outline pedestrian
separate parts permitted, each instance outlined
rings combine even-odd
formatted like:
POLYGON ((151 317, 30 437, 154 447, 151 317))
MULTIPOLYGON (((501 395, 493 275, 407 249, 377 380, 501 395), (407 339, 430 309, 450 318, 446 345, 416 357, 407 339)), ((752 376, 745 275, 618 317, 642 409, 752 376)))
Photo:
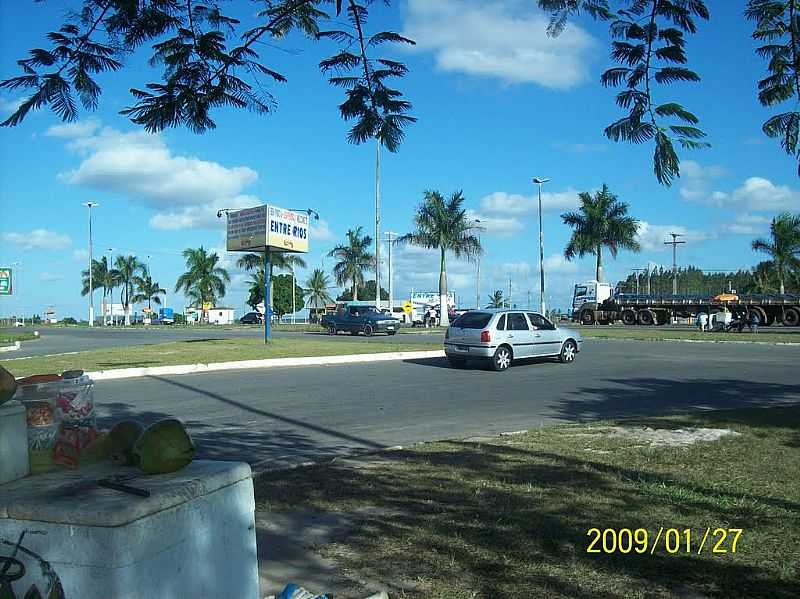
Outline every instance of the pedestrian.
POLYGON ((701 332, 705 332, 707 328, 708 320, 708 316, 705 312, 701 312, 698 316, 698 325, 701 332))
POLYGON ((749 317, 748 322, 750 331, 756 334, 758 333, 758 328, 760 321, 759 314, 754 310, 749 313, 749 317))

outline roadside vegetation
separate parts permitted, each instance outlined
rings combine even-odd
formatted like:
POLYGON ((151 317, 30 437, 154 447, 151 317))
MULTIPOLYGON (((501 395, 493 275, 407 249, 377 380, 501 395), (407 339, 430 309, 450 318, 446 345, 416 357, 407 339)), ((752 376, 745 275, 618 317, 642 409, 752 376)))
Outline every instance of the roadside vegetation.
POLYGON ((792 332, 791 328, 782 331, 780 327, 766 328, 762 327, 757 334, 751 333, 746 329, 741 333, 707 332, 703 333, 687 326, 685 330, 676 330, 660 329, 655 327, 651 329, 610 327, 601 325, 595 326, 586 326, 570 323, 565 326, 578 330, 584 338, 653 341, 684 340, 692 340, 712 342, 728 341, 749 342, 772 342, 800 344, 800 332, 792 332))
POLYGON ((256 480, 257 509, 264 512, 307 510, 348 513, 356 518, 355 528, 317 550, 337 563, 342 585, 353 589, 341 595, 357 597, 364 583, 388 584, 390 596, 426 599, 471 599, 476 597, 619 598, 750 598, 788 599, 800 596, 800 483, 796 475, 800 462, 800 407, 796 406, 713 412, 605 423, 548 427, 524 434, 485 439, 431 443, 353 460, 338 460, 329 464, 264 474, 256 480), (606 554, 587 552, 589 528, 648 531, 647 551, 606 554), (732 534, 717 548, 727 553, 697 552, 707 528, 743 529, 734 554, 731 549, 732 534), (695 429, 720 429, 728 434, 713 442, 659 446, 647 441, 662 436, 682 438, 695 429), (668 554, 663 542, 650 552, 660 527, 679 529, 684 543, 676 553, 668 554), (685 530, 690 528, 690 553, 685 552, 685 530))
POLYGON ((0 345, 12 344, 18 341, 28 341, 37 339, 39 338, 32 333, 34 332, 0 332, 0 345))
POLYGON ((262 339, 216 339, 211 337, 192 340, 115 348, 42 357, 22 358, 0 361, 1 365, 18 377, 34 374, 57 373, 72 369, 92 371, 139 367, 150 367, 189 364, 201 364, 259 359, 358 354, 441 349, 441 343, 432 343, 421 341, 378 341, 338 339, 334 340, 323 337, 316 339, 274 339, 266 346, 262 339))

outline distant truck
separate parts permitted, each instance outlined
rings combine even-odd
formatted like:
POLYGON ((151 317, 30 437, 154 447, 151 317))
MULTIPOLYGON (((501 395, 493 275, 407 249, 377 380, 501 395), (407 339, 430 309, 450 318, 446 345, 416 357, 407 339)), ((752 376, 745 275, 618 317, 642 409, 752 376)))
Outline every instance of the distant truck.
POLYGON ((733 319, 750 321, 754 314, 759 325, 766 326, 778 323, 788 326, 800 326, 800 294, 758 294, 750 295, 730 293, 714 295, 665 295, 616 293, 610 284, 593 281, 575 284, 572 307, 572 320, 587 325, 596 324, 608 324, 619 321, 627 325, 662 325, 668 323, 671 317, 694 318, 703 312, 711 318, 720 313, 730 313, 733 319))
POLYGON ((174 311, 172 308, 160 308, 158 311, 158 315, 157 322, 161 324, 175 324, 174 311))
POLYGON ((366 336, 370 336, 376 333, 396 334, 400 327, 400 320, 380 311, 374 305, 347 305, 335 314, 327 314, 322 317, 320 325, 327 330, 329 334, 334 335, 340 332, 349 332, 352 336, 362 333, 366 336))

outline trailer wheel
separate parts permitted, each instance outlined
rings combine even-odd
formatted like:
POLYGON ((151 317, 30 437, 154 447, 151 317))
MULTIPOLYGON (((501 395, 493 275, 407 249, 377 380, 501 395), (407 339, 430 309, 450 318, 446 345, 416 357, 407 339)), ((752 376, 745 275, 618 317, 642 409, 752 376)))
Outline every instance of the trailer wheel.
POLYGON ((655 320, 653 312, 647 309, 643 309, 638 312, 638 319, 640 325, 649 326, 653 325, 655 320))
POLYGON ((765 311, 761 307, 757 306, 752 306, 750 310, 758 315, 758 324, 761 326, 766 326, 767 322, 767 316, 765 311))
POLYGON ((624 324, 629 326, 636 324, 637 318, 636 313, 631 309, 627 309, 622 312, 621 319, 624 324))
POLYGON ((796 308, 790 307, 784 311, 782 319, 782 324, 785 326, 798 326, 800 323, 800 311, 796 308))
POLYGON ((763 324, 766 326, 770 326, 774 324, 776 320, 776 318, 774 314, 767 313, 765 322, 763 324))
POLYGON ((592 310, 582 310, 580 319, 582 324, 586 325, 590 325, 594 324, 595 320, 594 314, 592 310))

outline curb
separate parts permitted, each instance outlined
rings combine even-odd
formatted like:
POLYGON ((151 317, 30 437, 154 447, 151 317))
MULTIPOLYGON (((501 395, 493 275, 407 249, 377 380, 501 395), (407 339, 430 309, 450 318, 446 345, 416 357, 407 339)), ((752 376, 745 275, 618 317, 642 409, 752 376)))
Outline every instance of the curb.
POLYGON ((584 336, 584 341, 610 341, 614 342, 621 341, 652 342, 696 343, 699 344, 726 344, 749 345, 772 346, 796 346, 800 347, 800 342, 758 341, 717 340, 710 339, 706 340, 692 339, 652 338, 634 338, 612 337, 590 337, 584 336))
POLYGON ((95 381, 123 379, 156 376, 191 374, 235 370, 263 369, 281 367, 310 366, 363 363, 391 361, 419 358, 439 358, 445 356, 443 349, 422 351, 393 352, 366 354, 357 354, 330 356, 283 358, 237 361, 219 363, 178 365, 168 366, 118 369, 85 373, 95 381))
POLYGON ((19 341, 15 341, 13 345, 4 346, 0 347, 0 353, 5 352, 17 351, 21 348, 21 344, 19 341))

